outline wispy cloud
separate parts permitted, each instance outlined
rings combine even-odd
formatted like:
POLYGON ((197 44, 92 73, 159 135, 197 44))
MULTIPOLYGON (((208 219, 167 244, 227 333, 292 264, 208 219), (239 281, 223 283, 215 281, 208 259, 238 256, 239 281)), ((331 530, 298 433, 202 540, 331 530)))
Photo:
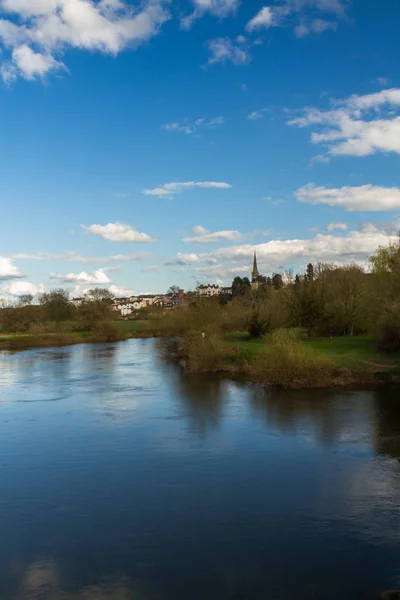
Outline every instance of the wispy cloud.
POLYGON ((72 251, 61 253, 62 254, 41 252, 25 253, 19 253, 12 256, 13 259, 41 261, 50 261, 54 260, 67 261, 85 264, 107 264, 115 262, 128 262, 146 260, 151 256, 151 252, 139 252, 128 254, 121 254, 104 257, 86 257, 72 251))
POLYGON ((265 107, 252 112, 249 115, 248 113, 247 119, 250 120, 258 120, 263 118, 265 113, 269 111, 269 110, 270 109, 265 107))
POLYGON ((281 0, 280 4, 275 4, 271 6, 265 6, 247 23, 246 28, 250 33, 264 29, 294 25, 295 35, 300 38, 312 33, 319 34, 329 30, 335 30, 337 26, 336 21, 329 21, 323 18, 317 17, 317 14, 334 16, 334 18, 345 18, 348 5, 347 0, 281 0))
POLYGON ((200 18, 207 12, 221 18, 225 17, 235 12, 240 4, 241 0, 191 0, 194 6, 194 10, 190 15, 184 16, 181 20, 181 25, 183 29, 190 29, 196 19, 200 18))
POLYGON ((200 225, 193 228, 193 236, 184 238, 183 241, 187 243, 206 244, 219 242, 224 241, 236 241, 242 239, 242 234, 235 230, 226 230, 211 232, 200 225))
POLYGON ((143 194, 150 196, 156 196, 160 198, 171 198, 175 195, 189 189, 198 188, 204 188, 208 189, 212 188, 219 189, 229 189, 232 187, 229 183, 223 182, 212 182, 214 181, 196 182, 192 181, 190 182, 173 182, 164 184, 159 187, 151 189, 144 189, 143 194))
POLYGON ((224 117, 218 116, 219 117, 209 118, 202 117, 190 122, 187 118, 180 122, 172 122, 161 125, 163 129, 168 132, 184 133, 189 135, 194 133, 198 133, 201 129, 206 128, 211 129, 217 126, 219 126, 225 123, 224 117))
POLYGON ((313 204, 326 204, 332 206, 339 206, 344 208, 349 211, 380 211, 400 209, 400 188, 387 188, 378 186, 374 186, 370 184, 356 187, 328 188, 309 184, 297 190, 295 194, 298 201, 313 204))
POLYGON ((223 63, 230 62, 237 66, 242 66, 251 62, 252 58, 250 51, 250 45, 239 41, 234 41, 227 37, 222 38, 210 39, 206 44, 210 54, 207 64, 212 65, 218 63, 223 63))
POLYGON ((109 223, 106 225, 94 224, 89 226, 81 225, 82 229, 84 229, 86 233, 97 235, 104 239, 114 242, 145 243, 155 242, 156 240, 145 233, 136 231, 130 225, 116 222, 117 223, 109 223))
POLYGON ((348 230, 348 225, 347 223, 339 222, 333 222, 327 225, 326 229, 329 233, 330 232, 337 230, 341 230, 343 231, 348 230))
POLYGON ((312 144, 323 144, 327 146, 329 156, 341 155, 358 156, 364 156, 374 154, 378 152, 394 152, 400 155, 400 115, 396 114, 400 111, 400 89, 394 88, 366 95, 354 95, 344 100, 334 102, 335 108, 323 111, 315 108, 306 108, 301 115, 289 120, 287 124, 301 128, 313 127, 318 130, 312 132, 311 138, 312 144))

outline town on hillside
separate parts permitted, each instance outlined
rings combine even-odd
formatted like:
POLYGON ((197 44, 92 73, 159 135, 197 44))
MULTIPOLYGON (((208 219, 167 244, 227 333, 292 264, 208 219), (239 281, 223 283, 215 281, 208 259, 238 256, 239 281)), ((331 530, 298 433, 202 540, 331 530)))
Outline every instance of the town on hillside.
MULTIPOLYGON (((233 282, 232 286, 226 287, 215 284, 202 284, 198 285, 195 292, 186 292, 176 286, 172 286, 166 294, 151 294, 135 295, 128 297, 113 298, 112 309, 123 317, 128 318, 143 309, 151 307, 161 307, 167 310, 177 307, 185 307, 193 297, 205 298, 218 297, 224 297, 228 300, 233 294, 235 284, 248 286, 254 291, 258 290, 260 285, 267 282, 267 278, 260 275, 258 269, 256 252, 254 252, 253 265, 251 279, 236 277, 233 282)), ((76 297, 73 301, 76 306, 79 306, 80 299, 76 297)))

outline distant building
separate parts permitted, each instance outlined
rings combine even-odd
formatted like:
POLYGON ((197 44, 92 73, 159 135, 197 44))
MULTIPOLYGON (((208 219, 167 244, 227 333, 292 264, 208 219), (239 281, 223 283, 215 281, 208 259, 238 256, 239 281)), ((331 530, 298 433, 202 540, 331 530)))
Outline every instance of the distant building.
POLYGON ((254 256, 253 267, 251 285, 253 291, 257 291, 259 287, 259 274, 257 264, 257 260, 256 253, 254 250, 254 256))
POLYGON ((199 285, 197 288, 197 295, 201 297, 208 297, 219 296, 221 287, 215 284, 209 284, 207 285, 199 285))

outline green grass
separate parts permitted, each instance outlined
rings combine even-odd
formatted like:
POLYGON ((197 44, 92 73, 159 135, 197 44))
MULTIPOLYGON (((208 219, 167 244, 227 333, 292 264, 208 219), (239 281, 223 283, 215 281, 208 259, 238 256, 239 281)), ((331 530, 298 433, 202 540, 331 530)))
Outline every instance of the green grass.
MULTIPOLYGON (((303 338, 304 343, 309 347, 314 350, 317 355, 326 357, 339 367, 345 367, 353 370, 364 371, 376 370, 380 367, 385 368, 397 368, 400 364, 400 355, 391 356, 377 353, 374 350, 372 337, 368 336, 356 336, 354 337, 335 337, 331 340, 330 338, 303 338)), ((265 338, 251 339, 247 332, 235 332, 228 334, 225 338, 227 343, 242 348, 245 356, 247 360, 252 361, 255 359, 266 343, 265 338)), ((295 330, 299 337, 305 334, 300 330, 295 330)))

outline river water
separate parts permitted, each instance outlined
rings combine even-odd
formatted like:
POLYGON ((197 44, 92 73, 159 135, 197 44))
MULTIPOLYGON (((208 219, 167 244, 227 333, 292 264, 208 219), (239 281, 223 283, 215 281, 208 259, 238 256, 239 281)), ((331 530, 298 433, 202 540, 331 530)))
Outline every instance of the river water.
POLYGON ((400 390, 354 391, 297 391, 266 393, 258 388, 216 377, 185 375, 179 367, 163 362, 154 340, 132 340, 125 343, 36 350, 0 355, 0 599, 76 600, 219 600, 227 598, 257 600, 374 598, 383 589, 400 587, 400 390))

